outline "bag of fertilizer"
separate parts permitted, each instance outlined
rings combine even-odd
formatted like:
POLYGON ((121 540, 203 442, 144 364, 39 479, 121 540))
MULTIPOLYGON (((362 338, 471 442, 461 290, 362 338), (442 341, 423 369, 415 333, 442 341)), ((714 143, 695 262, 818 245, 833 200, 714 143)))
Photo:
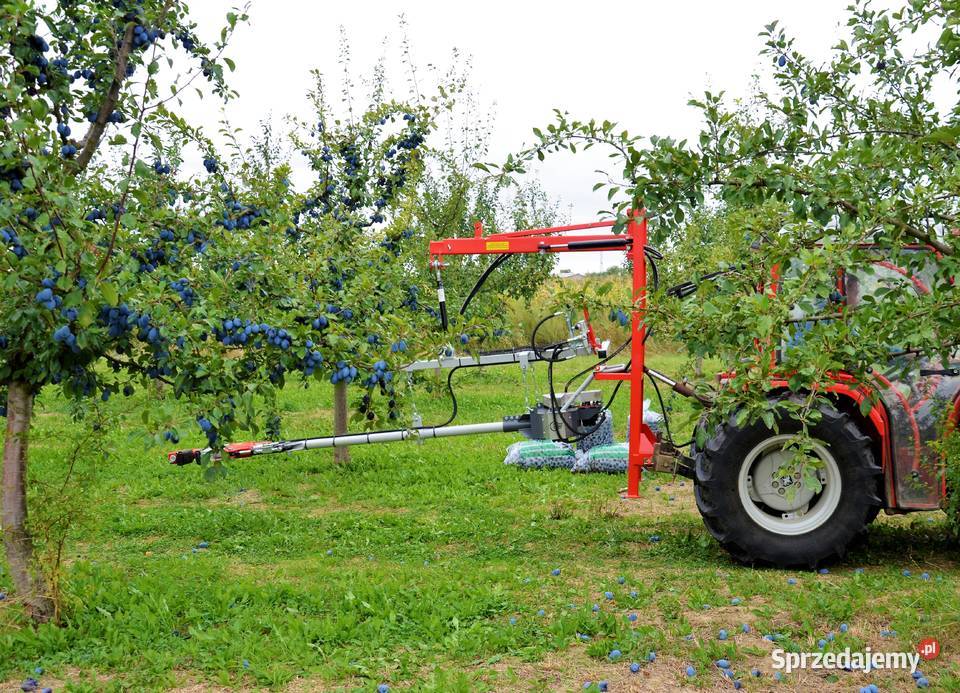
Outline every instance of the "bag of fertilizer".
POLYGON ((618 444, 603 445, 592 448, 583 455, 582 471, 609 473, 625 473, 627 469, 628 457, 628 445, 624 443, 616 443, 618 444))
POLYGON ((575 454, 571 446, 561 442, 541 440, 524 440, 508 446, 505 464, 512 465, 526 469, 549 468, 569 468, 573 466, 575 459, 575 454))
POLYGON ((584 452, 588 451, 592 448, 602 445, 608 445, 614 443, 613 428, 613 414, 609 411, 605 411, 601 414, 602 419, 589 428, 596 426, 595 430, 577 442, 577 451, 584 452))

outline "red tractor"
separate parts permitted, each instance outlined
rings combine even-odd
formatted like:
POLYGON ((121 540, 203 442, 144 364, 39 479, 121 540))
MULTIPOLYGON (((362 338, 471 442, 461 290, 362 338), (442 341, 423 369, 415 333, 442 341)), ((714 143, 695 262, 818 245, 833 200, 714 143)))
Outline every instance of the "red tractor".
MULTIPOLYGON (((444 255, 496 255, 461 308, 462 314, 487 277, 515 254, 622 250, 633 262, 631 338, 613 351, 597 341, 586 313, 582 322, 569 325, 569 339, 547 346, 531 345, 510 350, 458 355, 450 348, 436 358, 410 363, 405 371, 448 369, 451 377, 458 369, 547 362, 551 392, 526 412, 489 423, 458 425, 423 426, 417 419, 410 428, 283 441, 230 444, 221 451, 194 449, 169 453, 171 464, 202 463, 223 456, 238 458, 322 448, 485 433, 521 433, 528 438, 576 442, 596 431, 607 407, 588 386, 595 381, 617 381, 630 387, 629 457, 626 498, 637 498, 643 469, 678 473, 693 478, 697 504, 709 532, 739 561, 789 567, 813 567, 843 555, 883 508, 889 514, 937 509, 947 494, 942 459, 932 445, 948 425, 960 421, 960 363, 934 364, 916 358, 913 376, 892 378, 877 370, 870 382, 856 382, 850 374, 838 373, 822 389, 831 397, 812 430, 815 483, 804 483, 802 470, 784 474, 795 454, 788 446, 800 424, 784 417, 773 431, 761 422, 740 426, 733 419, 715 428, 687 458, 643 422, 644 378, 664 384, 679 394, 712 403, 702 394, 645 364, 648 261, 655 272, 659 252, 647 245, 647 223, 642 213, 633 213, 621 234, 612 234, 613 221, 485 235, 479 223, 473 236, 434 241, 430 245, 431 267, 436 270, 440 320, 446 330, 447 314, 442 277, 444 255), (584 354, 600 358, 576 391, 558 393, 553 390, 552 364, 584 354), (868 397, 876 403, 865 416, 860 405, 868 397), (625 362, 610 363, 622 353, 625 362)), ((900 282, 915 291, 928 291, 925 279, 880 259, 873 274, 861 277, 846 272, 838 283, 836 300, 851 308, 883 283, 900 282)), ((771 397, 790 397, 786 380, 772 382, 771 397)), ((669 290, 680 297, 697 289, 689 282, 669 290)))
MULTIPOLYGON (((773 431, 761 422, 741 427, 732 420, 715 428, 703 446, 693 451, 696 502, 709 532, 738 560, 788 567, 812 567, 842 556, 882 509, 889 514, 936 510, 947 496, 944 460, 934 444, 960 420, 960 362, 936 363, 905 353, 888 371, 874 370, 870 382, 857 382, 849 373, 836 373, 823 387, 831 404, 820 407, 821 419, 811 430, 819 491, 814 491, 794 473, 785 477, 777 473, 793 454, 783 448, 800 428, 797 422, 784 417, 773 431), (861 404, 867 398, 875 403, 864 416, 861 404)), ((929 293, 929 280, 878 257, 870 273, 841 273, 836 301, 848 309, 881 288, 929 293)), ((773 397, 790 397, 786 379, 773 382, 773 397)))

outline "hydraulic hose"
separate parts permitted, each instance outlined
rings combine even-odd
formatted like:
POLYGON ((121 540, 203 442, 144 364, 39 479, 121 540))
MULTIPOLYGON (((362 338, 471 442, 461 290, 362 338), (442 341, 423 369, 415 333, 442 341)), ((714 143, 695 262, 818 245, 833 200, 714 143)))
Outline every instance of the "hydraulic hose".
POLYGON ((460 309, 459 314, 464 315, 473 299, 486 282, 490 275, 512 257, 509 253, 500 255, 491 262, 478 279, 460 309))

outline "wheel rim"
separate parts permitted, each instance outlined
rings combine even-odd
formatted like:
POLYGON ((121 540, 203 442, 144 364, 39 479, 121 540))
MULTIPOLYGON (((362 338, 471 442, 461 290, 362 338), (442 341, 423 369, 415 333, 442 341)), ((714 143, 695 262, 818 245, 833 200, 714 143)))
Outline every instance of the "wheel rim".
POLYGON ((821 492, 811 491, 793 478, 795 493, 793 498, 788 501, 787 490, 788 484, 774 478, 774 474, 792 455, 783 447, 794 436, 784 434, 770 437, 761 442, 748 453, 741 465, 738 483, 738 491, 741 503, 752 520, 765 529, 781 535, 797 535, 809 532, 820 526, 832 516, 839 503, 842 484, 838 465, 831 453, 821 444, 815 442, 811 452, 823 463, 816 471, 822 486, 821 492))

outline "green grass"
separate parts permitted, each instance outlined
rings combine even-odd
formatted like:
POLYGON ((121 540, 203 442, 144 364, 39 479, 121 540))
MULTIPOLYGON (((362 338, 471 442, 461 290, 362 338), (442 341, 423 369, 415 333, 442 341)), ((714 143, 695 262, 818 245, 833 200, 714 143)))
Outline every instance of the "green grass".
MULTIPOLYGON (((103 433, 111 458, 84 462, 86 519, 77 525, 68 543, 64 626, 24 627, 15 600, 0 601, 0 681, 12 686, 42 666, 42 684, 75 690, 165 689, 194 684, 201 687, 374 690, 381 681, 401 690, 571 690, 607 678, 612 689, 733 688, 710 663, 719 657, 730 659, 748 691, 774 688, 766 633, 780 633, 784 647, 816 651, 818 638, 836 632, 831 648, 911 650, 922 637, 939 637, 944 654, 922 668, 935 687, 960 691, 960 595, 955 548, 948 542, 941 513, 877 521, 866 544, 826 575, 745 568, 732 563, 705 531, 695 510, 690 483, 657 474, 644 481, 642 501, 621 501, 617 494, 626 478, 552 471, 521 471, 502 465, 504 449, 516 437, 486 436, 354 448, 351 466, 336 467, 328 450, 235 462, 227 479, 205 484, 197 467, 174 468, 130 433, 137 425, 125 401, 109 403, 122 423, 103 433), (643 661, 650 650, 658 655, 640 674, 629 674, 630 661, 643 661), (682 672, 692 662, 699 674, 688 680, 682 672), (614 647, 624 653, 617 663, 606 658, 614 647), (749 676, 752 665, 765 671, 760 681, 749 676), (720 627, 731 632, 728 642, 716 639, 720 627)), ((522 411, 525 394, 516 368, 457 375, 461 422, 486 421, 522 411)), ((66 404, 45 394, 34 431, 32 477, 37 494, 61 478, 78 425, 69 422, 66 404)), ((286 437, 330 431, 330 387, 290 387, 283 393, 286 437)), ((911 690, 909 673, 808 672, 788 675, 778 689, 821 688, 851 691, 873 680, 885 690, 911 690)), ((449 404, 438 394, 417 398, 426 422, 444 420, 449 404)), ((682 369, 680 357, 658 353, 652 363, 670 373, 682 369)), ((625 390, 614 407, 618 436, 623 437, 627 398, 625 390)), ((545 372, 539 368, 530 392, 545 391, 545 372)), ((671 402, 680 436, 684 402, 671 402)), ((588 363, 562 365, 567 376, 588 363)), ((4 568, 0 590, 12 588, 4 568)), ((180 430, 194 431, 185 416, 180 430)))

